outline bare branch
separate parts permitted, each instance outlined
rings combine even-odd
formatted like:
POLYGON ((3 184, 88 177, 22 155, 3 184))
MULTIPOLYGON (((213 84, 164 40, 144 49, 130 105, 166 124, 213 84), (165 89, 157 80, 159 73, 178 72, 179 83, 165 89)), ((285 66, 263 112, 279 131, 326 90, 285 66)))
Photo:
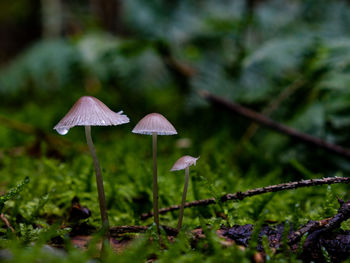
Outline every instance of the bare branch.
MULTIPOLYGON (((303 180, 295 182, 291 182, 274 185, 269 186, 245 191, 246 192, 238 192, 231 194, 226 194, 221 197, 219 201, 224 202, 230 200, 242 200, 245 198, 261 194, 272 192, 276 192, 286 190, 319 185, 343 183, 350 183, 350 178, 344 177, 326 177, 328 178, 317 179, 303 180)), ((216 199, 212 197, 213 198, 198 200, 194 201, 185 203, 185 208, 189 207, 206 205, 218 203, 216 199)), ((161 214, 180 209, 180 205, 174 205, 169 207, 163 208, 158 211, 161 214)), ((141 215, 141 219, 144 220, 154 215, 151 211, 150 213, 145 213, 141 215)))
MULTIPOLYGON (((266 116, 270 116, 273 112, 275 112, 284 101, 290 97, 298 90, 302 87, 305 81, 300 77, 299 77, 288 86, 273 100, 262 110, 262 114, 266 116)), ((243 145, 253 137, 258 129, 259 129, 259 125, 258 124, 253 122, 253 123, 249 125, 236 148, 234 156, 238 156, 243 149, 243 145)))
POLYGON ((250 119, 259 124, 267 127, 282 134, 288 135, 292 138, 304 143, 324 149, 334 153, 340 156, 350 159, 350 149, 345 148, 341 146, 330 143, 323 140, 301 132, 274 121, 260 113, 254 111, 241 105, 231 102, 225 99, 218 96, 213 95, 206 91, 201 91, 200 94, 201 96, 214 105, 220 106, 234 113, 250 119))

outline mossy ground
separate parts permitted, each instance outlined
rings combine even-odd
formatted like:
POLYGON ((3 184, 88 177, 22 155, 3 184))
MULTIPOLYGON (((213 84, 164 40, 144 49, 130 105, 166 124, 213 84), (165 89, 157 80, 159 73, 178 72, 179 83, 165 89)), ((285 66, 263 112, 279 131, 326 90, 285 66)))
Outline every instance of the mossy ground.
MULTIPOLYGON (((69 235, 72 223, 67 220, 73 197, 79 197, 81 205, 92 211, 91 218, 80 220, 79 224, 85 223, 99 229, 100 219, 94 171, 92 161, 84 142, 84 132, 82 127, 74 127, 64 138, 72 143, 56 150, 61 154, 51 157, 45 156, 49 147, 45 141, 40 144, 40 154, 33 155, 27 151, 35 140, 33 136, 14 131, 5 127, 0 127, 0 133, 7 146, 1 156, 1 187, 3 194, 27 177, 31 180, 21 193, 12 200, 7 201, 2 212, 6 215, 15 230, 14 234, 2 224, 0 245, 4 249, 9 249, 14 256, 7 262, 35 262, 42 257, 47 262, 85 262, 90 258, 96 256, 96 248, 92 245, 86 252, 70 246, 69 235), (55 236, 59 236, 65 243, 64 247, 68 252, 59 257, 52 252, 42 249, 42 245, 49 242, 55 236), (29 146, 20 150, 16 144, 29 146), (82 151, 77 151, 76 145, 81 146, 82 151)), ((149 237, 153 235, 152 230, 138 238, 122 252, 110 253, 108 257, 109 261, 143 262, 153 255, 162 262, 176 261, 193 262, 203 261, 214 262, 220 259, 249 261, 254 251, 253 247, 244 251, 235 246, 227 248, 222 247, 214 230, 219 229, 220 225, 231 226, 235 224, 258 224, 265 220, 280 222, 288 221, 297 226, 305 223, 309 220, 319 220, 334 215, 338 207, 336 196, 344 197, 348 194, 346 185, 312 187, 256 196, 237 202, 230 201, 216 205, 186 209, 184 218, 182 234, 172 243, 168 243, 166 249, 159 249, 157 242, 150 242, 149 237), (195 250, 191 248, 190 231, 198 227, 210 225, 212 230, 206 231, 207 238, 201 241, 195 250)), ((159 136, 158 151, 159 201, 161 207, 180 203, 184 179, 183 171, 173 172, 169 171, 173 163, 181 156, 187 154, 200 157, 196 166, 191 167, 190 172, 191 179, 187 200, 195 200, 284 182, 300 177, 317 178, 323 175, 304 172, 301 164, 295 162, 289 167, 299 167, 292 172, 285 172, 280 166, 270 171, 260 172, 259 165, 252 162, 249 168, 244 171, 235 164, 234 153, 237 143, 226 133, 207 138, 199 143, 194 133, 189 133, 185 136, 181 136, 183 127, 179 127, 177 136, 159 136), (186 136, 193 144, 187 148, 177 148, 177 141, 186 136)), ((132 134, 133 123, 117 127, 99 127, 91 129, 102 168, 111 226, 128 225, 152 225, 152 218, 142 222, 139 215, 152 209, 152 160, 151 137, 132 134)), ((168 226, 176 227, 179 212, 172 212, 160 216, 161 223, 168 226)), ((287 251, 282 251, 271 258, 285 262, 297 259, 287 251)), ((29 108, 25 115, 38 114, 29 108)), ((346 222, 342 227, 347 230, 350 225, 346 222)), ((45 130, 54 136, 54 130, 45 130)), ((191 127, 191 132, 196 128, 191 127)))

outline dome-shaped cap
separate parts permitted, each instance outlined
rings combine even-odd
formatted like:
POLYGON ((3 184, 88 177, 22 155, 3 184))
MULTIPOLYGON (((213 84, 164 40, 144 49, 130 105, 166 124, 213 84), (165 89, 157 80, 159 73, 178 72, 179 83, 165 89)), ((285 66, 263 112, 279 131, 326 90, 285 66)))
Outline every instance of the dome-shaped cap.
POLYGON ((54 128, 59 134, 63 135, 68 133, 69 129, 75 126, 107 126, 124 124, 129 122, 129 118, 125 115, 123 115, 121 111, 117 113, 111 110, 102 102, 95 97, 87 96, 83 96, 77 101, 69 111, 54 128))
POLYGON ((134 133, 151 135, 154 133, 156 133, 160 135, 173 135, 177 134, 177 132, 173 125, 162 115, 158 113, 152 113, 147 115, 139 121, 135 127, 132 131, 134 133))
POLYGON ((187 168, 188 167, 192 165, 196 165, 196 161, 200 158, 198 156, 197 158, 186 155, 178 159, 173 166, 170 171, 182 170, 187 168))

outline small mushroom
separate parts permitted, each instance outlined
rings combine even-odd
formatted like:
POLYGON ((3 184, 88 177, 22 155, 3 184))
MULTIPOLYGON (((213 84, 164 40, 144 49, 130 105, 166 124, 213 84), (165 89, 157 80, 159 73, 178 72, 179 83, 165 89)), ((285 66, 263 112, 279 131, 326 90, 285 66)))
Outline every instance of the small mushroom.
POLYGON ((184 206, 185 204, 187 191, 189 179, 189 167, 192 165, 196 165, 196 161, 200 158, 195 158, 187 155, 178 159, 173 166, 170 171, 174 171, 181 170, 185 169, 185 182, 183 192, 181 205, 180 210, 179 219, 177 227, 178 233, 181 229, 183 216, 184 210, 184 206))
POLYGON ((158 113, 152 113, 147 115, 139 121, 135 127, 132 131, 134 133, 152 135, 153 143, 153 199, 154 221, 156 223, 158 234, 159 232, 159 223, 158 200, 158 193, 157 170, 157 135, 173 135, 177 134, 177 132, 173 125, 162 115, 158 113))
POLYGON ((69 111, 54 128, 59 134, 64 135, 68 133, 69 129, 75 126, 85 126, 85 133, 88 146, 93 159, 95 169, 97 186, 100 209, 101 216, 103 227, 105 227, 108 234, 109 222, 107 212, 107 208, 104 191, 103 182, 100 165, 98 160, 91 136, 91 126, 105 126, 125 124, 129 122, 129 118, 125 115, 123 115, 121 111, 117 113, 112 111, 103 103, 95 97, 87 96, 83 96, 77 101, 69 111))

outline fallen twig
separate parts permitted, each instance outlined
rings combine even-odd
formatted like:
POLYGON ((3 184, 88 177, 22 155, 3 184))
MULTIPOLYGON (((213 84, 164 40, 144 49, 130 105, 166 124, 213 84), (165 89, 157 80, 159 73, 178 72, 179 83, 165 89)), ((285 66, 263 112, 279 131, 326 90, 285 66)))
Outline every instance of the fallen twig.
MULTIPOLYGON (((297 79, 284 89, 282 91, 277 97, 273 100, 262 110, 262 114, 268 117, 269 116, 278 109, 281 104, 294 93, 302 87, 305 82, 302 77, 297 78, 297 79)), ((253 123, 249 125, 236 148, 234 156, 238 156, 242 150, 244 144, 251 139, 259 128, 259 126, 257 123, 253 122, 253 123)))
POLYGON ((304 143, 322 148, 346 158, 350 159, 350 149, 344 148, 344 147, 327 142, 319 138, 303 133, 279 123, 274 121, 260 113, 254 111, 248 108, 238 104, 229 101, 225 99, 215 95, 211 94, 206 91, 201 91, 200 95, 208 101, 215 105, 220 106, 236 114, 238 114, 252 120, 257 123, 265 126, 269 128, 282 134, 288 135, 292 138, 304 143))
MULTIPOLYGON (((303 187, 315 186, 318 185, 344 183, 350 183, 350 178, 344 177, 325 177, 327 178, 318 179, 300 180, 302 181, 284 183, 245 191, 246 192, 238 192, 231 194, 226 194, 221 197, 219 201, 224 202, 230 200, 242 200, 245 198, 253 196, 270 192, 275 192, 303 187)), ((185 203, 185 208, 189 207, 207 205, 214 204, 218 201, 213 197, 212 198, 199 200, 194 201, 185 203)), ((181 205, 175 205, 160 209, 158 213, 162 214, 179 209, 181 205)), ((148 218, 153 216, 153 212, 148 212, 150 213, 145 213, 141 215, 141 219, 144 220, 148 218)))
POLYGON ((13 227, 11 225, 6 217, 2 212, 0 215, 0 219, 4 222, 7 227, 8 228, 14 233, 15 231, 13 227))
MULTIPOLYGON (((148 230, 150 226, 135 226, 129 225, 131 226, 119 226, 111 227, 110 230, 110 236, 113 237, 114 237, 120 234, 129 233, 143 233, 147 231, 147 228, 148 230)), ((176 229, 168 226, 162 225, 162 227, 168 236, 176 236, 178 232, 176 229)))

